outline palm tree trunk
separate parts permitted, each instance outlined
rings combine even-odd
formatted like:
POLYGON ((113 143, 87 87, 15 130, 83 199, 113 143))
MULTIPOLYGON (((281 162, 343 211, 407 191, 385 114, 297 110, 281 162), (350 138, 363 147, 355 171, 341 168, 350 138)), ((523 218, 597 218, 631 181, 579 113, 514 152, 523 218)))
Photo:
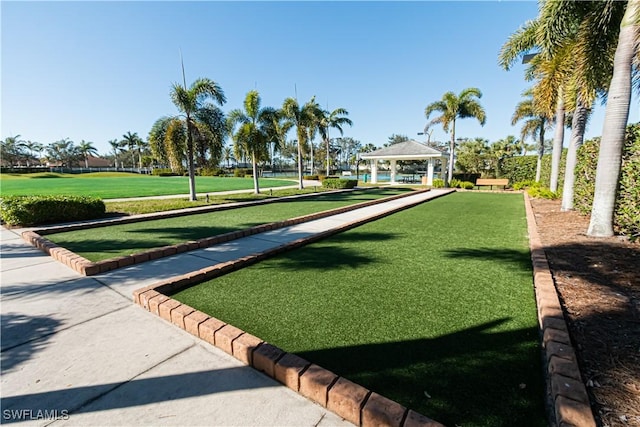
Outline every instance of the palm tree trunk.
POLYGON ((454 162, 455 140, 455 118, 452 123, 451 137, 450 146, 449 160, 448 169, 448 174, 445 187, 448 187, 451 182, 454 168, 454 162))
POLYGON ((326 176, 329 176, 330 174, 330 140, 328 137, 326 140, 326 176))
POLYGON ((257 161, 256 156, 254 151, 252 154, 252 166, 253 172, 254 190, 254 194, 260 194, 257 165, 257 161))
POLYGON ((562 94, 561 92, 557 103, 556 116, 556 127, 553 144, 551 169, 550 184, 549 189, 554 192, 557 191, 561 158, 564 138, 564 127, 565 115, 564 102, 562 98, 562 94))
POLYGON ((535 182, 540 182, 541 174, 541 168, 542 158, 544 154, 544 138, 545 134, 544 127, 545 124, 543 120, 543 123, 541 123, 540 136, 539 135, 538 151, 535 182))
POLYGON ((628 0, 625 13, 622 20, 614 62, 614 68, 609 90, 596 173, 595 190, 590 222, 587 235, 597 237, 606 237, 613 236, 613 218, 617 189, 621 166, 622 151, 629 112, 631 93, 631 82, 632 60, 637 48, 640 16, 640 0, 628 0))
POLYGON ((187 158, 188 164, 189 186, 190 194, 189 201, 197 201, 196 193, 195 182, 194 157, 194 151, 191 130, 190 118, 187 116, 187 158))
POLYGON ((303 167, 302 156, 302 150, 301 146, 302 144, 302 140, 299 134, 298 143, 298 169, 299 187, 301 191, 304 187, 303 182, 302 165, 303 167))
POLYGON ((565 168, 565 173, 561 209, 563 211, 568 211, 573 210, 574 206, 575 169, 578 149, 583 143, 588 111, 579 98, 573 116, 571 128, 572 128, 570 143, 568 149, 565 168))

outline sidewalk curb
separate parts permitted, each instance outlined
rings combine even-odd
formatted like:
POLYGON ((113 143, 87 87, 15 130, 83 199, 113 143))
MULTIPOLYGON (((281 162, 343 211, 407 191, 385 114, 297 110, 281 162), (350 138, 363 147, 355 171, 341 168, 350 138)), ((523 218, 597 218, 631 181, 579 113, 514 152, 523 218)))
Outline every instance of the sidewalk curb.
MULTIPOLYGON (((368 201, 272 223, 264 224, 246 229, 230 232, 219 235, 152 249, 124 256, 93 262, 65 248, 61 247, 42 236, 44 235, 89 228, 167 218, 176 217, 199 213, 272 203, 283 200, 282 198, 253 202, 239 206, 218 205, 204 209, 194 207, 187 212, 172 211, 159 213, 141 218, 130 218, 116 219, 90 223, 73 224, 53 227, 29 230, 22 232, 21 236, 26 241, 82 275, 90 276, 140 263, 206 247, 273 230, 335 215, 357 209, 382 203, 430 191, 430 189, 422 189, 384 198, 368 201)), ((318 194, 313 193, 302 197, 308 197, 318 194)))
POLYGON ((596 425, 589 399, 579 368, 568 330, 544 248, 539 236, 535 217, 528 194, 524 192, 524 198, 527 221, 536 300, 541 340, 548 401, 550 415, 558 426, 595 427, 596 425))

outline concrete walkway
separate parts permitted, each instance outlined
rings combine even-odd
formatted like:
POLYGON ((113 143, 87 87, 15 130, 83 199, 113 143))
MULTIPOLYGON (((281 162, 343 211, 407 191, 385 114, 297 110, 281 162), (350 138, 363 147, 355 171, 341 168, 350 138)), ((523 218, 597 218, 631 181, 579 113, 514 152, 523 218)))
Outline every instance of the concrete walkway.
POLYGON ((161 425, 312 426, 351 425, 339 417, 238 361, 234 358, 132 304, 132 291, 168 277, 182 274, 214 264, 261 251, 288 241, 320 232, 342 224, 444 194, 448 190, 435 190, 318 220, 269 232, 91 277, 83 277, 24 242, 16 230, 1 229, 1 308, 2 314, 1 371, 1 422, 34 425, 161 425))

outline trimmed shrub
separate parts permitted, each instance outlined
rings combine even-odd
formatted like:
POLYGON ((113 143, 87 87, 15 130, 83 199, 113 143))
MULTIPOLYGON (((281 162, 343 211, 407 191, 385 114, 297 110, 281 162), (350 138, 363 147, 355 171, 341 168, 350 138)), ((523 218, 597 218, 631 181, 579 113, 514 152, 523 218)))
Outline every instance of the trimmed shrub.
POLYGON ((520 190, 536 185, 536 182, 533 180, 525 180, 527 181, 522 181, 514 183, 511 187, 515 190, 520 190))
POLYGON ((183 174, 181 173, 177 173, 168 168, 154 168, 152 171, 152 175, 157 176, 180 176, 183 174))
POLYGON ((302 177, 304 178, 302 179, 306 180, 319 180, 319 175, 306 175, 302 177))
POLYGON ((357 181, 355 180, 336 178, 327 178, 322 181, 323 188, 338 189, 354 189, 357 185, 357 181))
POLYGON ((618 233, 626 235, 632 240, 640 239, 640 122, 627 127, 621 170, 621 174, 614 215, 614 227, 618 233))
POLYGON ((104 202, 98 198, 78 196, 57 196, 10 196, 2 198, 0 202, 0 218, 9 225, 30 226, 51 223, 76 221, 103 217, 106 210, 104 202))
POLYGON ((199 171, 199 175, 202 176, 222 176, 225 174, 223 169, 217 168, 201 168, 199 171))
POLYGON ((433 179, 432 183, 432 187, 435 188, 444 188, 444 180, 440 179, 433 179))
POLYGON ((534 154, 527 156, 518 156, 504 159, 501 163, 501 167, 500 176, 503 178, 508 178, 510 182, 518 182, 531 180, 531 181, 535 180, 535 177, 537 158, 534 154))
POLYGON ((473 182, 467 181, 462 181, 459 188, 461 188, 469 190, 473 189, 475 185, 474 184, 473 182))
POLYGON ((234 169, 234 177, 246 177, 247 175, 251 175, 252 177, 252 171, 251 169, 247 169, 238 168, 234 169))
POLYGON ((595 179, 599 150, 600 138, 595 138, 584 142, 577 152, 577 156, 575 172, 574 199, 574 206, 576 210, 583 214, 590 214, 595 190, 595 179))
POLYGON ((526 190, 530 197, 537 198, 552 199, 552 200, 560 198, 560 193, 551 191, 549 188, 543 187, 539 184, 528 187, 526 190))

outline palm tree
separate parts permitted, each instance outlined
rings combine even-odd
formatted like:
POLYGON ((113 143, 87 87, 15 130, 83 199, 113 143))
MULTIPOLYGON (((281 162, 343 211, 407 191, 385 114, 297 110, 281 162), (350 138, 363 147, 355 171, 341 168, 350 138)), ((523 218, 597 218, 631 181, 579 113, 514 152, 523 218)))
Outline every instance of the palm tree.
POLYGON ((483 127, 486 121, 486 112, 477 99, 482 97, 481 91, 477 88, 472 88, 463 89, 458 96, 452 92, 446 92, 440 101, 433 102, 425 108, 425 115, 427 120, 435 110, 442 113, 430 121, 427 126, 428 127, 434 124, 441 124, 445 133, 451 129, 451 133, 447 183, 450 183, 453 174, 455 143, 455 129, 456 119, 472 118, 476 118, 483 127))
POLYGON ((534 101, 533 90, 529 89, 524 92, 525 99, 517 104, 510 124, 514 125, 520 121, 525 119, 521 132, 521 138, 523 142, 529 137, 538 140, 537 147, 537 161, 535 181, 539 183, 541 172, 541 164, 545 149, 545 132, 550 126, 551 121, 547 114, 543 113, 534 101))
POLYGON ((272 145, 272 154, 271 158, 272 162, 272 170, 274 170, 274 162, 275 152, 281 152, 287 144, 286 137, 289 131, 293 126, 292 122, 286 118, 282 110, 277 110, 273 116, 269 128, 269 141, 272 145))
POLYGON ((632 65, 635 57, 639 56, 640 32, 640 0, 628 0, 620 26, 620 31, 614 58, 614 69, 610 84, 596 172, 595 190, 590 222, 587 234, 591 236, 606 237, 613 235, 613 216, 621 165, 622 151, 630 107, 632 80, 632 65))
POLYGON ((132 164, 132 168, 135 168, 135 150, 139 145, 142 140, 137 133, 132 133, 129 131, 122 136, 122 145, 127 147, 130 153, 131 157, 132 164))
POLYGON ((122 147, 122 146, 119 140, 115 139, 111 140, 109 140, 108 143, 111 147, 113 151, 114 157, 114 165, 117 172, 118 166, 118 154, 122 147))
POLYGON ((259 195, 259 181, 257 165, 258 161, 268 158, 269 129, 276 111, 270 107, 261 108, 261 99, 257 90, 252 90, 247 93, 244 103, 244 111, 237 109, 231 111, 228 115, 228 128, 233 135, 236 156, 242 153, 247 153, 251 158, 253 170, 254 193, 259 195))
POLYGON ((81 154, 85 161, 85 167, 89 169, 88 160, 89 155, 97 155, 97 150, 92 144, 94 143, 83 140, 82 139, 78 147, 78 150, 81 154))
POLYGON ((233 149, 232 147, 224 146, 223 149, 222 153, 222 157, 227 163, 227 167, 230 168, 230 162, 234 157, 233 153, 233 149))
POLYGON ((329 160, 330 146, 329 148, 330 140, 330 129, 333 128, 338 130, 341 136, 343 135, 343 126, 346 125, 352 126, 352 121, 347 117, 349 113, 345 108, 337 108, 332 111, 324 110, 320 111, 319 131, 322 139, 325 143, 326 151, 326 176, 330 175, 330 165, 329 160))
POLYGON ((307 133, 307 128, 311 126, 315 119, 316 101, 315 103, 315 96, 301 107, 296 98, 289 98, 285 99, 282 109, 284 116, 288 118, 296 128, 297 137, 298 159, 299 190, 304 188, 303 181, 302 152, 302 147, 306 145, 308 136, 307 133))
POLYGON ((183 74, 183 85, 174 83, 172 87, 171 96, 172 101, 182 114, 175 117, 164 117, 156 121, 149 136, 149 142, 154 152, 163 151, 175 165, 181 160, 183 153, 186 159, 189 178, 190 201, 196 201, 194 153, 196 148, 194 142, 198 144, 201 154, 206 147, 214 158, 216 164, 219 161, 226 132, 226 126, 223 112, 210 101, 223 105, 226 101, 223 90, 216 82, 206 78, 198 78, 188 89, 183 74))
POLYGON ((21 140, 20 137, 21 135, 6 137, 2 142, 1 147, 1 156, 3 160, 8 162, 11 167, 15 163, 20 161, 24 154, 23 150, 25 147, 25 141, 21 140))

